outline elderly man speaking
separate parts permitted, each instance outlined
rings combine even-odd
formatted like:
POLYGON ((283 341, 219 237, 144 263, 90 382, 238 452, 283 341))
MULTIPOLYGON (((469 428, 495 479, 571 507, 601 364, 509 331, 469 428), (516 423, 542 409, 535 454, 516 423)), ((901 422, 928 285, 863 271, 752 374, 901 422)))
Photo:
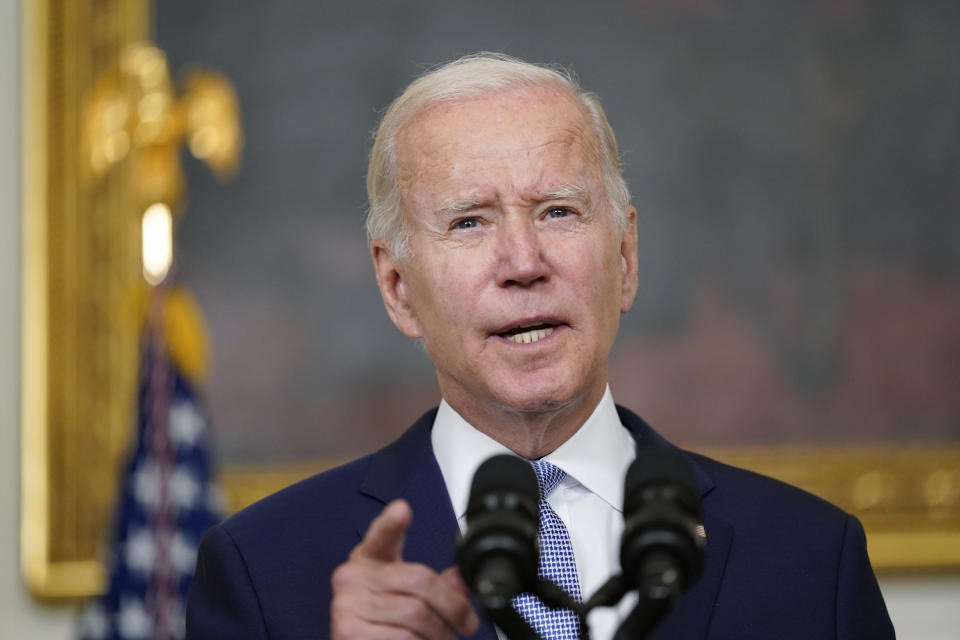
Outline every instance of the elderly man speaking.
MULTIPOLYGON (((457 534, 465 528, 471 478, 486 458, 510 452, 533 462, 541 491, 541 548, 541 566, 566 568, 556 581, 576 598, 585 599, 619 570, 625 473, 640 449, 675 450, 631 411, 615 405, 608 384, 608 360, 622 314, 630 309, 638 284, 636 215, 621 173, 616 141, 599 102, 565 73, 496 54, 477 54, 449 63, 418 78, 390 105, 379 126, 367 174, 370 209, 367 224, 376 279, 390 318, 406 337, 421 340, 436 369, 442 401, 384 450, 285 489, 212 528, 203 540, 187 609, 187 637, 195 640, 345 638, 496 638, 502 631, 478 617, 454 563, 457 534)), ((810 495, 777 482, 684 451, 694 473, 702 509, 705 560, 702 575, 651 636, 658 638, 886 639, 895 637, 866 553, 863 529, 853 517, 810 495)), ((520 597, 515 608, 543 638, 567 638, 581 635, 576 618, 520 597)), ((609 639, 632 605, 628 598, 617 607, 599 610, 589 618, 592 637, 609 639)))

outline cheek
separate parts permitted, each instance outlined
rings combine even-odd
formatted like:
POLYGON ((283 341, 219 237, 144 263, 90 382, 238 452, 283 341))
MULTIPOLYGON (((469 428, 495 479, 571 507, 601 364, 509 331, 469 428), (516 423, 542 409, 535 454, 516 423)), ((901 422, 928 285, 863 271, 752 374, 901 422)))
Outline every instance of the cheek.
POLYGON ((585 285, 589 286, 596 296, 605 295, 611 288, 619 286, 621 270, 619 253, 614 251, 608 246, 598 246, 594 245, 591 250, 583 252, 579 261, 577 270, 585 285))
POLYGON ((456 321, 460 321, 470 313, 468 307, 473 297, 467 294, 468 284, 462 281, 463 268, 458 268, 454 262, 439 262, 431 265, 416 282, 416 309, 422 320, 431 324, 443 334, 445 327, 456 321))
POLYGON ((593 313, 601 317, 601 323, 606 324, 612 319, 616 324, 619 320, 621 303, 622 275, 620 253, 608 247, 591 251, 580 264, 578 271, 579 287, 586 299, 590 299, 593 313))

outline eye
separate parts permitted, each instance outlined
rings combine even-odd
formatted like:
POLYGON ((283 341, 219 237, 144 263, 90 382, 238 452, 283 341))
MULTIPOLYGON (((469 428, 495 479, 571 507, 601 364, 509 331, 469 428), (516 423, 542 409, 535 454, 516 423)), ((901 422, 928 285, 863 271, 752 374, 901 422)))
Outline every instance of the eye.
POLYGON ((567 217, 568 215, 573 214, 571 210, 565 207, 550 207, 546 212, 546 217, 549 218, 555 219, 567 217))
POLYGON ((464 230, 473 229, 479 226, 479 219, 475 217, 469 217, 467 218, 463 218, 458 220, 453 223, 452 228, 459 230, 464 230))

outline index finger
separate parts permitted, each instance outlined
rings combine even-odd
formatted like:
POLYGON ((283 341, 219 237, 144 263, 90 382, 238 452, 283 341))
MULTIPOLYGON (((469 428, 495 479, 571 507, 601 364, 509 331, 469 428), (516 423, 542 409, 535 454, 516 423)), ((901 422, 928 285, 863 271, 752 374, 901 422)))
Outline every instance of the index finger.
POLYGON ((412 511, 406 500, 398 499, 388 504, 384 509, 371 523, 363 539, 353 550, 350 555, 351 559, 362 558, 384 562, 401 561, 401 554, 405 538, 405 534, 412 518, 412 511))

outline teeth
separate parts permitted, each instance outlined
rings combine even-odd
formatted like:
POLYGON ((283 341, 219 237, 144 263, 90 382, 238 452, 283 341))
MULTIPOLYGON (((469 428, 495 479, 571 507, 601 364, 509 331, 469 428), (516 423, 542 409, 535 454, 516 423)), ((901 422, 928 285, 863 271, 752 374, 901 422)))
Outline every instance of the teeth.
POLYGON ((527 344, 536 342, 550 335, 554 330, 551 326, 550 328, 537 329, 509 336, 509 339, 519 344, 527 344))

